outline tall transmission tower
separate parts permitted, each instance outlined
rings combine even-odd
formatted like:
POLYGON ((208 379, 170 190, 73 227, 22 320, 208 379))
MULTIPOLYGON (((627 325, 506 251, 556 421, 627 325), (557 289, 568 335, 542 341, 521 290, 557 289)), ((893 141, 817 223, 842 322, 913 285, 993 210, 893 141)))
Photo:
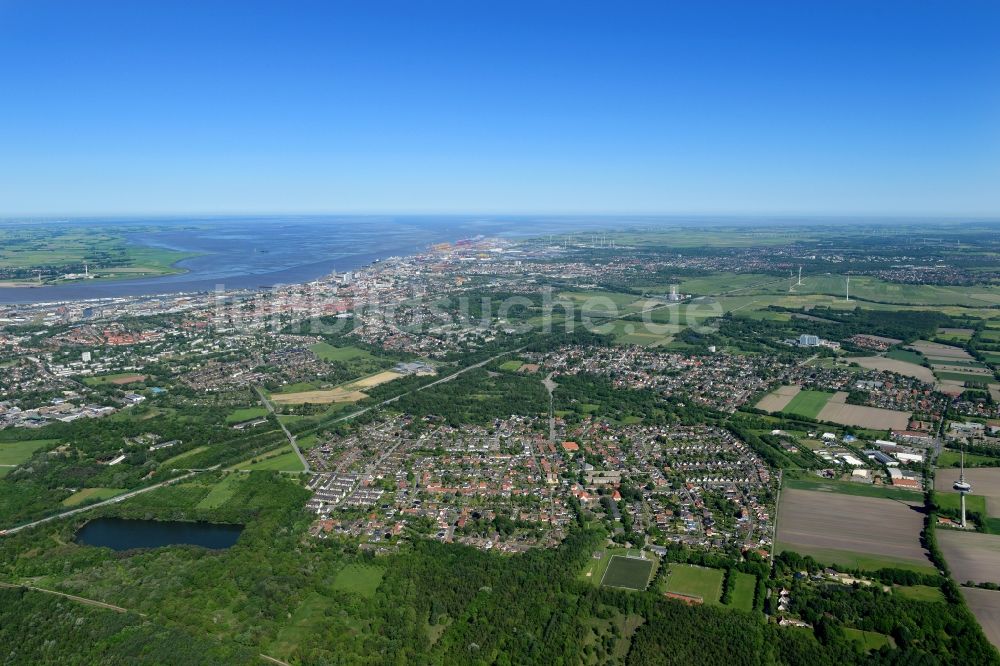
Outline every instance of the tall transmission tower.
POLYGON ((961 509, 961 526, 964 530, 967 526, 966 515, 966 496, 972 492, 972 488, 971 484, 965 481, 964 474, 964 444, 961 453, 961 462, 959 479, 953 485, 953 489, 960 493, 961 509))

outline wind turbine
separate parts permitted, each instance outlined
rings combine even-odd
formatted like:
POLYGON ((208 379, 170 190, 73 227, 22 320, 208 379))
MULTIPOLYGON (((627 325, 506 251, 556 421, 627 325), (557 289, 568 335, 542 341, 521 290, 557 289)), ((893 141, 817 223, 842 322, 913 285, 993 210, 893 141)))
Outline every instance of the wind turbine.
POLYGON ((846 279, 845 301, 850 301, 849 292, 849 290, 850 276, 847 276, 846 279))
POLYGON ((972 488, 971 484, 965 481, 964 474, 964 444, 961 453, 961 460, 960 475, 958 480, 954 482, 953 489, 960 493, 961 509, 961 526, 964 530, 967 526, 966 517, 966 495, 972 493, 972 488))

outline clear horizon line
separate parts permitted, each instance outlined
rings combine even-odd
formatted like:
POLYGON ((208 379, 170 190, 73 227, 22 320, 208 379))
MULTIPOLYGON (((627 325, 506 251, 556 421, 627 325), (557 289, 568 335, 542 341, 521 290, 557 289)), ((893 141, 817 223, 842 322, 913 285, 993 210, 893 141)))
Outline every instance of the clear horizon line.
POLYGON ((930 220, 949 217, 955 220, 1000 221, 1000 212, 867 212, 761 211, 736 212, 730 211, 541 211, 444 211, 422 210, 404 211, 380 210, 350 211, 318 210, 307 211, 241 210, 211 211, 180 210, 152 212, 148 211, 102 212, 0 213, 0 222, 27 221, 57 221, 55 217, 69 220, 138 218, 145 219, 191 217, 227 218, 252 217, 424 217, 430 216, 453 217, 543 217, 554 218, 577 217, 599 218, 622 217, 653 218, 677 218, 681 217, 754 219, 759 218, 857 219, 861 218, 889 220, 893 219, 930 220))

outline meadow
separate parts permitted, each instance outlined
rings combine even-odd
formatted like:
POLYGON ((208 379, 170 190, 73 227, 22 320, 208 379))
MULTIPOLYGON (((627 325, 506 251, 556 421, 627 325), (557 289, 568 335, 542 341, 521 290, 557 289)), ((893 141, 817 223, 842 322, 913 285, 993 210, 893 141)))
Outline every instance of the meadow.
POLYGON ((236 424, 254 420, 266 417, 268 413, 265 407, 249 407, 235 410, 226 416, 226 422, 230 424, 236 424))
POLYGON ((219 508, 235 495, 241 480, 240 474, 227 474, 222 480, 215 484, 204 498, 201 499, 194 507, 198 509, 212 509, 219 508))
POLYGON ((366 598, 373 597, 384 576, 384 571, 381 567, 361 564, 352 563, 344 566, 336 575, 332 583, 333 589, 360 595, 366 598))
POLYGON ((261 455, 237 465, 230 469, 240 470, 259 471, 299 472, 304 470, 302 463, 296 453, 289 446, 285 446, 266 454, 261 455))
POLYGON ((336 347, 325 342, 320 342, 310 346, 309 349, 319 358, 326 361, 346 361, 358 359, 370 359, 374 357, 367 351, 354 346, 336 347))
POLYGON ((879 649, 884 646, 894 646, 894 641, 887 635, 875 632, 846 627, 844 631, 847 637, 860 645, 862 650, 868 652, 879 649))
POLYGON ((127 489, 95 487, 81 489, 62 501, 62 505, 66 507, 72 507, 91 502, 110 498, 120 494, 126 491, 127 489))
POLYGON ((917 585, 907 586, 897 585, 892 588, 894 594, 914 601, 931 602, 944 602, 945 598, 940 588, 926 585, 917 585))
POLYGON ((757 579, 754 575, 733 570, 731 575, 735 576, 735 586, 732 595, 732 600, 730 605, 735 608, 749 612, 753 610, 753 604, 755 596, 757 579))
POLYGON ((116 374, 88 377, 84 378, 84 383, 90 386, 111 385, 121 386, 140 382, 146 380, 146 375, 133 373, 118 373, 116 374))
MULTIPOLYGON (((850 293, 852 299, 888 304, 919 306, 935 306, 992 307, 1000 304, 1000 288, 992 285, 960 286, 944 286, 924 284, 906 284, 889 282, 870 276, 851 276, 850 293)), ((846 281, 843 275, 828 274, 804 276, 802 286, 794 287, 797 294, 820 294, 841 296, 845 294, 846 281)))
POLYGON ((58 440, 44 439, 38 440, 29 440, 9 442, 0 442, 0 474, 4 474, 4 470, 8 471, 13 467, 22 464, 31 458, 35 451, 42 448, 49 448, 58 443, 58 440))

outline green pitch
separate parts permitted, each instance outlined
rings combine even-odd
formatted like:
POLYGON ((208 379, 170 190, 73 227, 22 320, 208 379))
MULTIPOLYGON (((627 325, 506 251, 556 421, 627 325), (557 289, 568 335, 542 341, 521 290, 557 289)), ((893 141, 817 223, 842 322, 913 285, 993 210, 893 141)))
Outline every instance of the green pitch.
POLYGON ((613 555, 602 580, 602 586, 617 587, 639 590, 646 589, 653 566, 653 561, 613 555))

